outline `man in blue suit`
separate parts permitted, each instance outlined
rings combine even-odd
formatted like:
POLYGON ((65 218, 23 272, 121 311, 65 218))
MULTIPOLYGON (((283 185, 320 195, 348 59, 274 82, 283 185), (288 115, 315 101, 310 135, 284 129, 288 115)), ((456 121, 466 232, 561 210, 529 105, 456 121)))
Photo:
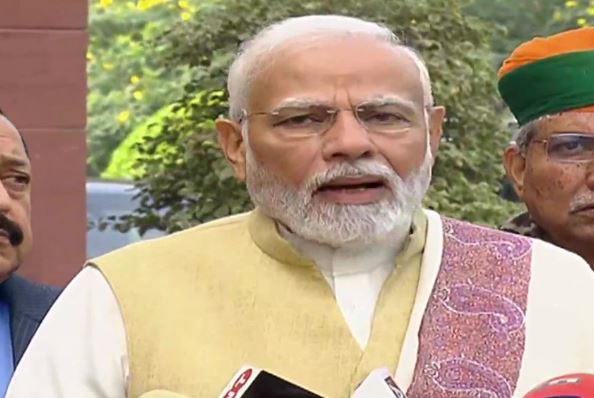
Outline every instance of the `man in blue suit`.
POLYGON ((33 283, 15 274, 15 272, 22 263, 25 256, 31 251, 32 245, 31 214, 31 165, 27 148, 24 140, 16 128, 0 111, 0 396, 4 396, 9 381, 13 371, 29 343, 41 321, 58 295, 58 289, 33 283))

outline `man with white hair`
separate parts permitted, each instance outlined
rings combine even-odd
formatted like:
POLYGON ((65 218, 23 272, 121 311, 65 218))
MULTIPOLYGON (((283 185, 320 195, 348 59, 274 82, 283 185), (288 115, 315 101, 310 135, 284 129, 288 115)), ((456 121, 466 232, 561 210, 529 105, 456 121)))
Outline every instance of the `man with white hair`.
POLYGON ((580 258, 546 243, 445 218, 421 208, 440 139, 445 109, 433 104, 428 71, 417 54, 399 42, 390 30, 370 22, 342 16, 311 16, 288 19, 267 28, 243 45, 229 72, 230 118, 216 121, 221 146, 239 179, 245 180, 256 211, 226 218, 157 240, 140 243, 95 259, 76 277, 47 316, 15 374, 7 397, 134 397, 159 390, 195 397, 217 397, 243 363, 261 368, 325 397, 348 397, 373 369, 387 367, 410 397, 487 396, 501 398, 518 397, 543 380, 566 372, 594 372, 594 320, 590 313, 594 301, 594 276, 580 258))

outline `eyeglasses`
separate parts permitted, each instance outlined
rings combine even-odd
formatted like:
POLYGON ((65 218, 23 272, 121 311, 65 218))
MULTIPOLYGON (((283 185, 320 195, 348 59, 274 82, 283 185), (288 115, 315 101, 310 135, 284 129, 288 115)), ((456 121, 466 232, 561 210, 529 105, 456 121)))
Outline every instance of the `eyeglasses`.
POLYGON ((594 160, 594 134, 566 133, 559 133, 551 135, 548 139, 540 140, 534 140, 533 143, 543 143, 549 159, 557 162, 570 163, 577 163, 588 162, 594 160))
POLYGON ((334 124, 340 111, 349 111, 353 113, 358 123, 369 132, 393 135, 403 132, 410 128, 412 124, 410 120, 403 115, 402 107, 395 104, 378 104, 362 103, 352 108, 336 108, 324 105, 289 106, 270 112, 254 112, 249 114, 243 109, 241 121, 255 115, 263 115, 268 117, 270 125, 275 129, 289 136, 310 136, 321 135, 328 131, 334 124))

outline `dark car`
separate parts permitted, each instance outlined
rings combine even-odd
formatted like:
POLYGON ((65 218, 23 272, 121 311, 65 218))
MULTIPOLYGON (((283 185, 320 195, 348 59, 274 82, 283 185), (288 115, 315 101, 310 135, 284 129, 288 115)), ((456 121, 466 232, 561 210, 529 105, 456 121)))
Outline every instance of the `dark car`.
POLYGON ((111 216, 120 216, 133 213, 140 203, 134 198, 138 191, 131 183, 119 182, 97 180, 86 182, 87 210, 87 245, 86 250, 87 258, 92 258, 140 240, 162 236, 166 233, 155 229, 147 231, 142 237, 137 228, 131 228, 126 232, 119 231, 111 226, 100 228, 101 224, 105 222, 111 216))

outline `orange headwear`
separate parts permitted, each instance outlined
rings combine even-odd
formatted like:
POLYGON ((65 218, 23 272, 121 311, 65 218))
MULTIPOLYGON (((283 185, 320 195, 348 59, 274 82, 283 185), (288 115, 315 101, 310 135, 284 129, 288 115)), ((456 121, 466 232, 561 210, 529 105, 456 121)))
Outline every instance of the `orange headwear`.
MULTIPOLYGON (((528 106, 528 102, 538 102, 539 98, 534 95, 547 96, 542 100, 555 101, 549 97, 556 95, 563 96, 571 94, 566 83, 557 85, 559 80, 570 78, 582 77, 586 81, 594 81, 594 76, 590 74, 591 69, 583 69, 584 66, 591 68, 591 61, 583 58, 579 61, 564 62, 563 56, 581 52, 594 52, 594 27, 586 27, 568 31, 544 38, 536 38, 522 44, 513 51, 509 58, 505 60, 498 73, 500 92, 514 113, 514 106, 522 108, 528 106), (524 90, 537 90, 532 97, 521 98, 519 104, 516 97, 522 97, 524 90), (556 87, 543 89, 541 94, 540 86, 548 85, 556 87), (530 80, 530 86, 522 85, 524 80, 530 80), (541 64, 536 68, 530 68, 530 65, 541 64), (507 80, 502 84, 502 80, 507 80)), ((565 102, 565 106, 558 106, 557 111, 571 111, 594 112, 594 101, 583 99, 581 103, 574 101, 565 102)))

